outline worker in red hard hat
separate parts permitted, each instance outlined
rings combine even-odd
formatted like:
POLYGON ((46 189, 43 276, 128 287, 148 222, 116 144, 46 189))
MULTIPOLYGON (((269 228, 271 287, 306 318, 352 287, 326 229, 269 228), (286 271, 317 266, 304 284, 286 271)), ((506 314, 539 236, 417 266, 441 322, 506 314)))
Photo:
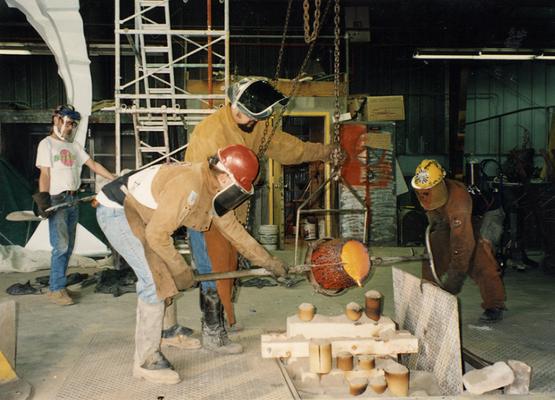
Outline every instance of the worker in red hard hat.
MULTIPOLYGON (((188 335, 185 329, 176 323, 173 297, 194 284, 193 271, 173 244, 172 234, 181 227, 203 231, 208 230, 212 224, 252 263, 266 268, 276 276, 284 276, 287 272, 286 264, 271 256, 255 239, 251 237, 237 220, 231 211, 253 194, 253 181, 258 174, 259 164, 256 155, 243 145, 231 145, 220 149, 206 161, 197 163, 184 163, 157 165, 127 174, 104 186, 98 196, 97 219, 102 230, 111 244, 133 269, 138 278, 137 287, 138 298, 133 375, 156 383, 174 384, 180 381, 179 375, 161 352, 161 345, 169 345, 183 349, 201 348, 201 341, 188 335), (172 322, 165 326, 166 319, 172 322)), ((204 313, 202 322, 205 345, 228 340, 224 330, 220 330, 221 303, 212 303, 206 306, 209 311, 204 313)), ((192 257, 197 260, 196 248, 192 245, 192 257)))

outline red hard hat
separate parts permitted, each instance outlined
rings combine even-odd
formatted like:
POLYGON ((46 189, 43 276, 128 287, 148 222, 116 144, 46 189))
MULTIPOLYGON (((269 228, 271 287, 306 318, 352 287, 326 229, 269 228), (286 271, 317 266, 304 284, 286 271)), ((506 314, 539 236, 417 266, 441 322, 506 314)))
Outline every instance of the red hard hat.
POLYGON ((259 162, 255 153, 245 146, 238 144, 230 145, 218 150, 218 157, 220 161, 231 174, 232 174, 236 181, 245 191, 250 192, 253 186, 252 184, 259 172, 259 162))

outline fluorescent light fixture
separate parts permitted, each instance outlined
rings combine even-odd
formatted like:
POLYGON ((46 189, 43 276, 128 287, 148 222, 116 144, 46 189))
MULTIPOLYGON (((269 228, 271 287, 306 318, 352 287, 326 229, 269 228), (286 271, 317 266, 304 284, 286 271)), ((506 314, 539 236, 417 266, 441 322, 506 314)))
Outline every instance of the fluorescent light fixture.
POLYGON ((31 51, 24 49, 0 49, 0 55, 30 55, 32 54, 31 51))
POLYGON ((416 59, 435 60, 498 60, 502 61, 509 60, 555 60, 555 54, 549 54, 526 52, 516 52, 512 53, 506 52, 482 51, 478 50, 472 51, 468 50, 464 51, 429 50, 421 50, 416 52, 412 57, 416 59))

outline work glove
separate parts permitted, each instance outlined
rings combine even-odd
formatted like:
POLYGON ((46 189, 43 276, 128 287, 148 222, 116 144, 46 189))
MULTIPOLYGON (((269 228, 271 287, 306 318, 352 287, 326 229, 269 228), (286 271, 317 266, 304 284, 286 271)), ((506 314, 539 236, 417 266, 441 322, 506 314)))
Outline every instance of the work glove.
POLYGON ((271 272, 274 277, 283 277, 287 275, 288 269, 287 265, 281 260, 280 259, 276 257, 272 257, 270 261, 264 266, 265 269, 271 272))
POLYGON ((189 266, 186 268, 177 275, 174 278, 175 283, 178 290, 185 290, 190 288, 194 286, 195 285, 194 274, 192 268, 189 266))
POLYGON ((35 214, 45 218, 47 218, 53 213, 45 211, 52 206, 50 194, 47 192, 36 192, 32 197, 37 206, 38 209, 35 214))
POLYGON ((329 161, 333 168, 332 175, 336 181, 339 177, 341 171, 341 167, 347 158, 347 155, 339 143, 335 143, 337 144, 332 145, 331 150, 329 156, 329 161))
POLYGON ((336 143, 331 146, 331 148, 329 156, 330 162, 334 162, 338 164, 338 165, 342 165, 345 161, 347 158, 347 154, 344 149, 343 149, 339 143, 336 143))
POLYGON ((456 296, 462 289, 465 280, 467 275, 466 273, 451 270, 447 270, 447 277, 443 283, 443 289, 456 296))

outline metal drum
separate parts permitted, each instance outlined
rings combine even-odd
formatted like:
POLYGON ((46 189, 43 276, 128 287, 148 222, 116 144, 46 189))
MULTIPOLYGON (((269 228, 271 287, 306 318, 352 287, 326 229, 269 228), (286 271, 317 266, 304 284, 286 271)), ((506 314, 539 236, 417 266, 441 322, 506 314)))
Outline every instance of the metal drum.
POLYGON ((322 239, 315 242, 310 246, 306 256, 306 264, 312 265, 311 270, 306 275, 316 291, 324 295, 333 296, 339 295, 347 289, 356 286, 362 286, 364 282, 368 277, 370 272, 371 266, 370 260, 366 246, 362 243, 356 240, 336 239, 322 239))

